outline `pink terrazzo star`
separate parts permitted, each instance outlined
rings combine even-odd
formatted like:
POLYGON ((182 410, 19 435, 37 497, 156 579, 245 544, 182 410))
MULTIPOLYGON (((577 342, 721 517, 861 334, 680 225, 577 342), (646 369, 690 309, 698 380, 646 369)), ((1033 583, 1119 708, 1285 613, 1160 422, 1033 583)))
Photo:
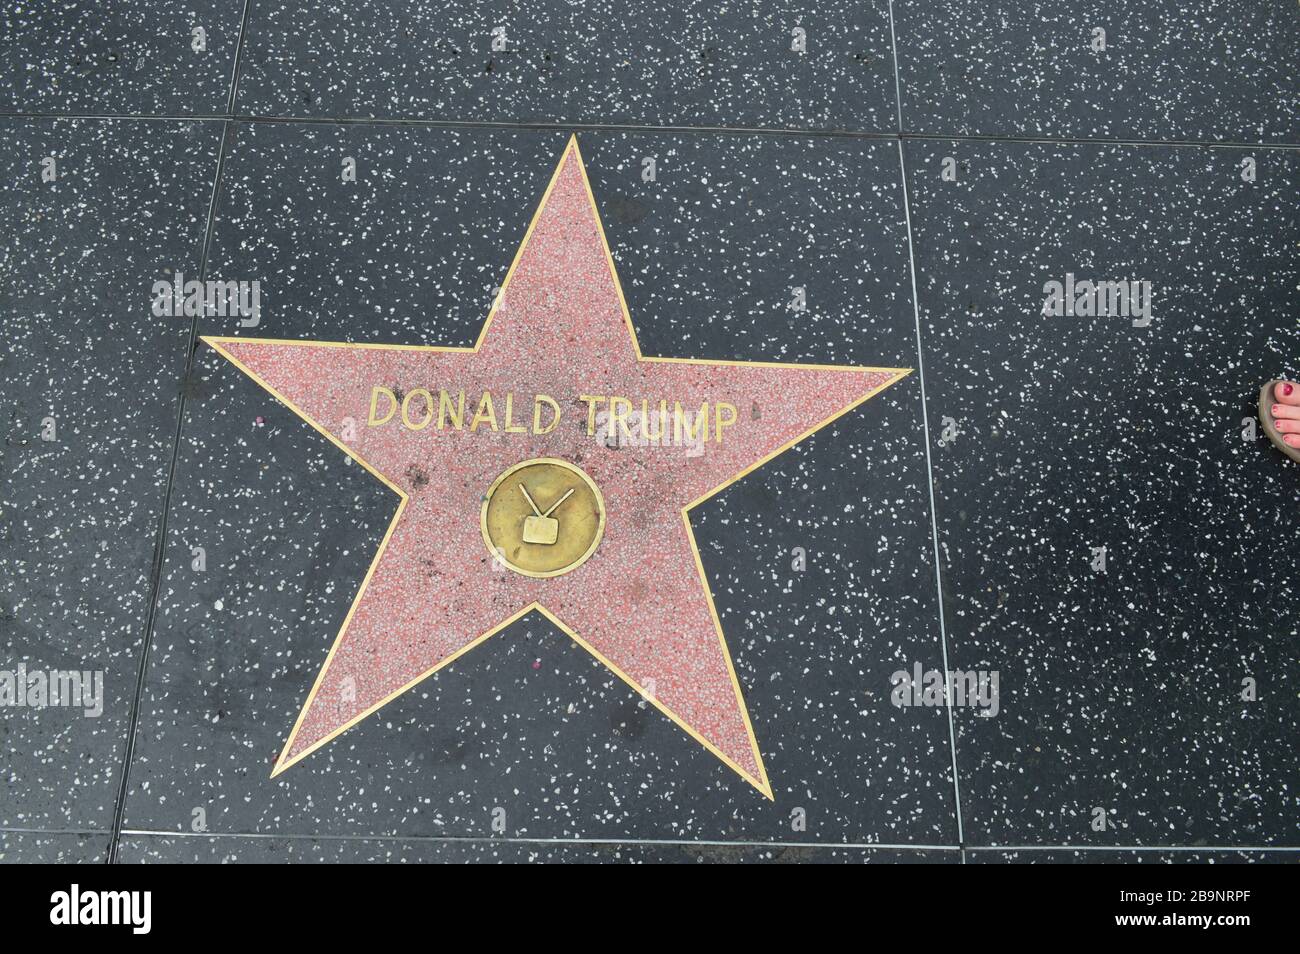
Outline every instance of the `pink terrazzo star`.
MULTIPOLYGON (((688 509, 907 374, 906 369, 846 368, 642 357, 631 324, 575 139, 570 141, 476 344, 472 349, 216 338, 204 339, 397 492, 402 501, 272 774, 280 772, 532 609, 543 613, 770 799, 772 793, 690 529, 688 509), (563 459, 582 468, 602 491, 608 515, 604 536, 589 560, 562 576, 533 579, 501 566, 487 549, 480 527, 481 501, 497 476, 517 462, 542 457, 563 459), (650 443, 611 447, 588 427, 590 406, 579 395, 615 395, 693 409, 725 403, 739 410, 723 439, 681 446, 650 443), (465 426, 408 428, 399 415, 382 426, 370 426, 373 388, 386 386, 400 397, 418 388, 467 394, 465 426), (559 425, 547 433, 532 433, 533 395, 552 395, 562 409, 559 425), (470 430, 470 417, 484 391, 494 396, 496 421, 470 430), (509 393, 517 400, 514 419, 524 432, 506 432, 500 398, 509 393)), ((413 424, 425 417, 422 403, 409 415, 413 424)))

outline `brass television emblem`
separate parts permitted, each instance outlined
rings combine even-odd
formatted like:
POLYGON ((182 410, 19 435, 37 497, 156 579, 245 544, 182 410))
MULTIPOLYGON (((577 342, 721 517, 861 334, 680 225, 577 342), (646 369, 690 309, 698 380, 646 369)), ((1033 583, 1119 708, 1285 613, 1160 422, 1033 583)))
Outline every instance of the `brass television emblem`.
POLYGON ((558 576, 577 568, 593 554, 603 535, 606 515, 603 497, 591 478, 581 469, 565 461, 553 458, 538 458, 517 463, 497 477, 484 495, 481 512, 481 530, 490 553, 502 564, 523 575, 540 578, 558 576))

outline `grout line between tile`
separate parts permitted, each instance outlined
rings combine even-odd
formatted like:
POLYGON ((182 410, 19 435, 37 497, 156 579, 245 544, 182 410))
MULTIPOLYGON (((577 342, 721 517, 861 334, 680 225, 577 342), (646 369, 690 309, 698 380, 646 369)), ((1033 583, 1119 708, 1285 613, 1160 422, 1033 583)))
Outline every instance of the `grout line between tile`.
POLYGON ((1151 147, 1192 147, 1300 152, 1300 143, 1245 142, 1236 140, 1197 140, 1085 137, 1057 137, 947 132, 941 133, 836 129, 805 129, 785 127, 709 126, 541 121, 532 122, 425 119, 396 117, 308 116, 279 116, 233 113, 158 114, 100 113, 62 113, 15 111, 0 113, 0 120, 120 120, 170 122, 226 122, 276 124, 392 126, 480 130, 526 130, 694 134, 763 135, 811 138, 892 141, 905 140, 1062 145, 1095 145, 1151 147))
POLYGON ((491 843, 562 846, 603 845, 639 845, 697 847, 811 848, 815 849, 948 851, 953 853, 959 850, 958 846, 947 844, 796 842, 737 840, 615 838, 537 838, 501 836, 435 835, 409 835, 264 833, 162 831, 145 829, 124 829, 121 834, 127 836, 203 839, 210 838, 311 841, 366 841, 453 844, 470 844, 491 843))
MULTIPOLYGON (((176 423, 173 435, 173 445, 154 550, 150 581, 150 599, 146 616, 142 646, 133 701, 131 706, 120 783, 116 800, 107 862, 113 864, 124 818, 125 804, 138 727, 140 708, 160 596, 161 576, 166 551, 167 533, 176 471, 180 450, 186 404, 186 386, 193 369, 198 331, 198 315, 192 318, 186 341, 186 355, 180 384, 176 423)), ((199 263, 199 282, 206 281, 207 264, 221 179, 222 168, 230 132, 230 123, 224 123, 219 145, 199 263)))
POLYGON ((892 61, 895 84, 897 124, 897 131, 901 137, 903 130, 903 116, 901 102, 901 76, 899 70, 893 4, 893 0, 888 0, 888 10, 892 61))
POLYGON ((1107 852, 1280 852, 1293 853, 1300 852, 1300 846, 1255 846, 1209 845, 1183 846, 1161 845, 994 845, 971 846, 967 845, 963 850, 973 852, 1050 851, 1107 852))
MULTIPOLYGON (((161 578, 167 546, 167 533, 177 465, 179 460, 186 406, 186 385, 192 374, 196 358, 199 315, 192 318, 186 342, 185 360, 180 384, 172 451, 162 503, 150 580, 150 599, 147 610, 135 689, 129 715, 119 788, 115 804, 111 835, 105 863, 112 864, 117 860, 140 716, 140 711, 160 596, 161 578)), ((232 120, 224 117, 199 260, 199 282, 206 280, 223 168, 232 131, 232 120)), ((233 112, 246 24, 251 0, 245 0, 232 68, 227 112, 233 112)))
MULTIPOLYGON (((941 655, 945 674, 949 671, 938 540, 938 535, 930 451, 925 376, 917 292, 916 269, 903 143, 903 117, 901 93, 901 78, 898 61, 893 4, 893 0, 889 0, 888 5, 891 51, 894 71, 898 132, 898 144, 900 179, 906 227, 910 284, 914 316, 917 371, 919 383, 923 430, 922 435, 925 450, 926 472, 934 563, 941 655)), ((951 704, 946 707, 950 746, 950 766, 953 781, 954 815, 956 821, 958 843, 961 848, 961 863, 965 865, 964 832, 957 764, 954 720, 951 704)))
POLYGON ((244 45, 244 37, 250 12, 251 0, 245 0, 240 23, 235 53, 233 60, 229 96, 227 102, 227 118, 234 115, 237 98, 237 92, 240 73, 240 68, 244 45))
MULTIPOLYGON (((914 249, 906 166, 902 139, 898 143, 899 167, 908 242, 909 271, 914 315, 917 373, 919 381, 928 494, 931 524, 936 593, 942 663, 944 672, 950 672, 948 657, 948 641, 943 599, 942 573, 940 559, 928 420, 925 374, 914 249)), ((958 843, 964 847, 964 827, 962 814, 955 739, 955 723, 952 704, 944 705, 948 722, 953 790, 958 843)))
POLYGON ((562 838, 450 835, 413 835, 240 832, 208 832, 168 831, 149 829, 123 829, 120 834, 129 837, 205 839, 411 843, 450 844, 508 844, 558 846, 618 845, 645 845, 667 847, 716 847, 793 848, 865 850, 932 851, 962 853, 1024 851, 1133 852, 1144 853, 1165 852, 1210 853, 1223 852, 1300 853, 1300 846, 1234 845, 1173 846, 1169 845, 985 845, 979 846, 944 844, 804 842, 737 840, 614 838, 562 838))

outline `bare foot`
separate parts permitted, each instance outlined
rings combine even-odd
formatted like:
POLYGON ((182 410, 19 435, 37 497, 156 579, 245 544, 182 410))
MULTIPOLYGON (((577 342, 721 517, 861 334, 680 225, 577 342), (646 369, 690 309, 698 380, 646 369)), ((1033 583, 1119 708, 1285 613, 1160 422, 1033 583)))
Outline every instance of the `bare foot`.
POLYGON ((1281 381, 1274 386, 1274 403, 1271 408, 1272 421, 1277 430, 1282 434, 1284 442, 1291 447, 1300 448, 1300 387, 1294 383, 1281 381))

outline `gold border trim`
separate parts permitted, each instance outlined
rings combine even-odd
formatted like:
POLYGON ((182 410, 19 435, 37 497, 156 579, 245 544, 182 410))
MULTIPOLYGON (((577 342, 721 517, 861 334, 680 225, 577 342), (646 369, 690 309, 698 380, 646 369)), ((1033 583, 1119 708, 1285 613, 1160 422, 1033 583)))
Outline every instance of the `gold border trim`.
POLYGON ((573 134, 560 158, 475 343, 470 347, 334 342, 230 336, 200 336, 205 342, 398 495, 400 502, 270 775, 274 778, 414 686, 535 609, 771 801, 775 800, 690 522, 689 511, 911 373, 914 369, 646 356, 642 353, 575 135, 573 134), (747 772, 539 602, 531 603, 291 758, 288 754, 375 571, 410 500, 404 491, 225 349, 226 343, 463 353, 478 352, 570 153, 577 161, 637 361, 719 366, 751 366, 816 370, 890 373, 891 379, 831 415, 682 508, 682 519, 758 770, 757 777, 747 772))

